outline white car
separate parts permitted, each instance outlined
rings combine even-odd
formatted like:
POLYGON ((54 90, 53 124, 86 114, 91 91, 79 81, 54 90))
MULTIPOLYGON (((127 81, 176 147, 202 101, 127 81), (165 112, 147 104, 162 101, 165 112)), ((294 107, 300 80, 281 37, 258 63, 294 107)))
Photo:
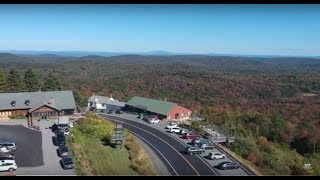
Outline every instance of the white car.
POLYGON ((181 129, 178 127, 174 127, 170 128, 170 130, 171 134, 172 132, 179 133, 181 129))
POLYGON ((176 127, 177 127, 179 126, 175 123, 171 123, 167 125, 166 128, 169 129, 176 127))
POLYGON ((152 124, 153 123, 159 123, 161 121, 158 119, 152 119, 147 121, 152 124))
POLYGON ((208 158, 213 160, 220 159, 225 159, 226 156, 224 154, 217 152, 211 152, 208 154, 208 158))
POLYGON ((4 147, 0 147, 0 153, 9 153, 10 151, 8 148, 4 147))
POLYGON ((17 168, 17 166, 15 160, 1 160, 0 163, 0 171, 7 171, 12 172, 16 170, 17 168))

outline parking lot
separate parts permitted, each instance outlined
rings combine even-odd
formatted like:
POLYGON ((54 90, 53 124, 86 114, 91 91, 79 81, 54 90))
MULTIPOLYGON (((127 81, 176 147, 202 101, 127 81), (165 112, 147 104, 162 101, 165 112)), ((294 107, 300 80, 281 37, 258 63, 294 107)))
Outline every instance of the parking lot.
MULTIPOLYGON (((15 154, 15 158, 18 168, 13 174, 20 175, 76 175, 74 169, 68 170, 63 170, 59 163, 60 159, 58 156, 56 151, 57 147, 53 145, 52 138, 54 134, 49 127, 51 127, 54 121, 42 121, 39 123, 40 131, 32 130, 27 127, 27 120, 9 120, 11 121, 0 122, 0 138, 9 138, 17 142, 17 150, 15 154)), ((8 172, 0 172, 0 175, 8 174, 8 172)))
POLYGON ((42 141, 42 137, 41 132, 29 129, 21 125, 0 125, 0 139, 11 140, 16 141, 17 147, 17 149, 14 155, 15 157, 16 163, 18 167, 32 167, 41 166, 45 163, 43 162, 42 141))
MULTIPOLYGON (((165 123, 157 123, 151 124, 138 118, 137 119, 137 115, 128 114, 124 113, 125 114, 112 114, 113 116, 118 117, 124 118, 130 120, 145 124, 146 125, 150 126, 162 132, 166 133, 172 137, 173 137, 183 144, 187 145, 191 142, 190 138, 189 140, 180 137, 182 136, 176 133, 172 133, 168 132, 168 129, 165 129, 165 128, 167 124, 165 123)), ((200 155, 196 155, 203 159, 208 163, 209 163, 211 167, 213 167, 224 161, 230 161, 230 159, 228 158, 224 159, 212 160, 208 159, 207 156, 210 152, 219 152, 219 151, 215 149, 216 150, 206 150, 206 152, 200 155)), ((234 176, 238 175, 243 176, 247 176, 249 175, 240 168, 239 169, 227 170, 220 170, 215 168, 215 169, 220 175, 229 176, 234 176)))

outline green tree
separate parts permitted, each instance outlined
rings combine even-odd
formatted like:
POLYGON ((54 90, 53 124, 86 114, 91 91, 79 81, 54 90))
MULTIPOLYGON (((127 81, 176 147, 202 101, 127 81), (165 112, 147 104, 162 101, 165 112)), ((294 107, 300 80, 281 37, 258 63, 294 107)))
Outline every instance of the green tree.
POLYGON ((46 79, 44 83, 44 85, 43 90, 46 91, 54 91, 63 89, 61 87, 61 83, 54 77, 52 73, 50 73, 48 77, 46 79))
POLYGON ((85 98, 82 94, 77 91, 73 91, 74 98, 77 105, 81 107, 83 107, 87 106, 87 101, 86 96, 85 98))
POLYGON ((0 92, 5 92, 6 88, 6 79, 4 74, 1 70, 0 73, 0 92))
POLYGON ((7 88, 7 92, 20 92, 24 89, 22 88, 23 86, 22 79, 19 73, 16 69, 12 68, 14 69, 11 69, 7 77, 6 82, 7 88))
POLYGON ((24 77, 24 81, 25 91, 32 92, 38 91, 40 89, 40 85, 39 80, 30 67, 27 71, 25 71, 24 77))

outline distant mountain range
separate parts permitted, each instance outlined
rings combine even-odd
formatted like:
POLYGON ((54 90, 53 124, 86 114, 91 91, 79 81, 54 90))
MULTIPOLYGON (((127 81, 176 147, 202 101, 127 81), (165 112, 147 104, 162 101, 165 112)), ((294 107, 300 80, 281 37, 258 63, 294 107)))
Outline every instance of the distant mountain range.
POLYGON ((177 53, 165 51, 160 51, 138 52, 113 52, 91 51, 31 51, 25 50, 27 51, 19 50, 0 50, 0 53, 10 53, 14 54, 33 55, 54 56, 62 56, 73 57, 94 56, 102 56, 107 57, 116 56, 127 55, 131 54, 134 55, 155 56, 165 56, 186 55, 197 55, 216 56, 220 56, 241 57, 254 57, 267 58, 288 57, 297 57, 316 58, 320 58, 320 56, 306 56, 274 55, 255 55, 233 54, 228 54, 210 53, 204 54, 206 53, 200 54, 202 53, 177 53))

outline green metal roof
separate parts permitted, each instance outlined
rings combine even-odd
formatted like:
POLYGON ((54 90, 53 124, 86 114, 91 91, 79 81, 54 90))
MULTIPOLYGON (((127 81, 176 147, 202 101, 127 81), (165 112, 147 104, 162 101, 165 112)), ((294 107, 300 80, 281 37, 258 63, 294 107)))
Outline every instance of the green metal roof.
POLYGON ((128 105, 151 112, 163 115, 167 115, 177 104, 175 103, 164 101, 157 100, 145 98, 135 96, 126 103, 128 105))

